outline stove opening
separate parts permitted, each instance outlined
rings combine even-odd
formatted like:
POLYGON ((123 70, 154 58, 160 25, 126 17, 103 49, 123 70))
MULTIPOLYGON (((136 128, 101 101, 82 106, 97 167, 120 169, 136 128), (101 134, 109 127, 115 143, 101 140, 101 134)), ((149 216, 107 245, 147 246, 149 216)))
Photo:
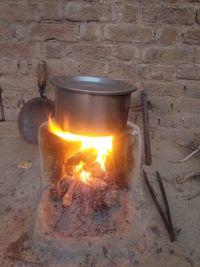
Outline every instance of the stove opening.
POLYGON ((47 185, 49 191, 48 196, 51 213, 51 224, 60 232, 66 236, 97 236, 111 233, 118 230, 124 226, 128 213, 129 192, 134 178, 130 175, 134 167, 134 154, 135 136, 132 134, 133 128, 129 126, 122 132, 116 135, 94 137, 74 134, 69 131, 63 131, 53 118, 49 118, 49 121, 43 124, 40 129, 39 138, 43 183, 47 185))

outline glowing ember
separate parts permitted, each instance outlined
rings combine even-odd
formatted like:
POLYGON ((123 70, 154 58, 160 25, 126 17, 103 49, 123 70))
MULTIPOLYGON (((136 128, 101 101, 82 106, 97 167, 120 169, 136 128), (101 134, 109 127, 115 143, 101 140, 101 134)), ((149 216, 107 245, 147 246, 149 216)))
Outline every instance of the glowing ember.
MULTIPOLYGON (((113 140, 113 136, 103 136, 99 137, 85 136, 78 135, 67 131, 63 131, 50 117, 49 119, 49 130, 54 134, 67 141, 73 142, 77 142, 77 141, 81 143, 81 147, 79 152, 82 151, 86 151, 92 149, 96 151, 97 155, 95 162, 99 163, 102 170, 104 171, 106 170, 105 165, 108 156, 112 151, 113 140)), ((76 172, 81 174, 80 175, 80 180, 88 184, 92 178, 91 173, 84 170, 84 167, 85 163, 81 161, 76 167, 76 172)))

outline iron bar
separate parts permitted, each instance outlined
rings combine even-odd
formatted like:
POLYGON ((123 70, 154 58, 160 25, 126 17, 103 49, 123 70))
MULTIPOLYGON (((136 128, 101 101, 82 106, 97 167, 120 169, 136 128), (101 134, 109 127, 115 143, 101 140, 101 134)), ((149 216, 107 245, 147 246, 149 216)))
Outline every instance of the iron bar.
POLYGON ((151 146, 150 142, 149 125, 148 108, 148 100, 147 93, 146 91, 142 91, 141 95, 142 101, 143 119, 143 129, 144 139, 145 157, 145 161, 147 165, 151 165, 152 163, 151 146))
POLYGON ((164 213, 158 201, 153 188, 150 183, 147 176, 146 172, 143 169, 143 173, 145 181, 147 185, 148 189, 150 193, 154 203, 162 219, 165 226, 170 237, 171 242, 173 242, 175 239, 175 234, 170 224, 166 218, 164 213))

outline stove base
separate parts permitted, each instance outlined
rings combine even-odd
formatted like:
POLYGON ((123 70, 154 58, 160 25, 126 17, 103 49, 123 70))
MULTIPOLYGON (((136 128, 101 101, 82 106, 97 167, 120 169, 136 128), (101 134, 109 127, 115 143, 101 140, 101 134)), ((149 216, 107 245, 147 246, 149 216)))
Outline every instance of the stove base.
POLYGON ((130 135, 135 138, 133 156, 134 154, 134 165, 133 170, 129 173, 130 177, 133 182, 128 190, 122 192, 124 205, 120 205, 119 213, 120 221, 118 221, 115 231, 111 231, 105 234, 94 234, 90 235, 86 233, 84 236, 71 235, 65 235, 55 227, 55 220, 53 219, 55 216, 53 202, 49 200, 49 190, 46 186, 43 190, 40 202, 37 211, 33 237, 33 245, 35 253, 42 258, 45 254, 49 253, 58 259, 73 260, 79 261, 82 257, 86 257, 89 255, 97 260, 107 256, 109 247, 109 253, 116 253, 116 248, 124 246, 124 241, 134 237, 129 235, 134 224, 134 215, 135 211, 133 199, 133 192, 136 181, 140 174, 141 152, 141 138, 140 129, 135 125, 128 123, 128 126, 131 130, 130 135))

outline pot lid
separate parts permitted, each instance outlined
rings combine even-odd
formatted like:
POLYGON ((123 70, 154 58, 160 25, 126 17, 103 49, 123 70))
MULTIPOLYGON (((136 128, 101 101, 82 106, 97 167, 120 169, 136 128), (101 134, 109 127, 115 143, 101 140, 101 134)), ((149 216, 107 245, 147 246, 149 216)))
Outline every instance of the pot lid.
POLYGON ((50 80, 52 84, 60 89, 83 93, 91 94, 106 95, 118 95, 129 94, 132 92, 138 90, 134 86, 128 83, 117 80, 112 80, 107 78, 91 76, 57 76, 50 80))

